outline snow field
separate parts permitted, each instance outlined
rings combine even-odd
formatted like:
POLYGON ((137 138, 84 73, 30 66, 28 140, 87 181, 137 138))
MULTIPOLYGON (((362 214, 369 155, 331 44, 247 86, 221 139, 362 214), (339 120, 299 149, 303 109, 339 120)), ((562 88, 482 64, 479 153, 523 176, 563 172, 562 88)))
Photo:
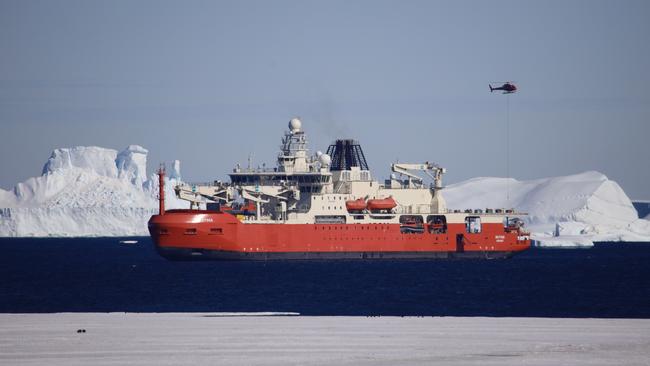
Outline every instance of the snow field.
POLYGON ((533 318, 375 317, 231 316, 191 313, 164 314, 104 313, 69 313, 65 314, 0 314, 0 364, 15 365, 111 365, 121 364, 138 365, 255 365, 427 365, 434 364, 457 365, 645 365, 650 364, 650 320, 626 319, 553 319, 533 318), (86 333, 77 333, 77 329, 85 329, 86 333))

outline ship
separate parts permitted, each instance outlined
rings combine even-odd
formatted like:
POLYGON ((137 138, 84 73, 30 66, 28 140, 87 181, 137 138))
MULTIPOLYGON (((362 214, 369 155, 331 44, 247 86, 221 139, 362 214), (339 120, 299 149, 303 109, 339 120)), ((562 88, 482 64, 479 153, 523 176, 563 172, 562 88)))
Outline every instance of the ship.
POLYGON ((392 164, 390 178, 380 182, 373 178, 361 145, 356 139, 336 139, 325 152, 310 154, 306 135, 300 119, 292 118, 283 137, 275 168, 249 166, 243 169, 238 163, 229 175, 230 182, 217 181, 201 184, 180 183, 173 188, 177 197, 189 202, 189 209, 165 209, 165 166, 159 168, 159 213, 150 218, 148 228, 157 252, 169 260, 362 260, 407 259, 508 258, 531 247, 530 233, 525 230, 521 216, 525 214, 506 208, 448 209, 443 194, 442 176, 447 170, 433 162, 392 164))

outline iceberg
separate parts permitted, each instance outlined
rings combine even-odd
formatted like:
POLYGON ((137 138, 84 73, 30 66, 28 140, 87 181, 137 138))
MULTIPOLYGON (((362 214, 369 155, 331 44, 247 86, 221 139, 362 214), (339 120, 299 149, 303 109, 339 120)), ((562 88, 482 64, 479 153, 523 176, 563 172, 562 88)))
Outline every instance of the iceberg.
POLYGON ((138 145, 130 145, 128 148, 118 154, 115 160, 115 164, 118 170, 118 178, 127 180, 136 186, 141 186, 147 180, 146 171, 146 158, 149 151, 138 145))
MULTIPOLYGON (((0 190, 0 237, 43 237, 50 236, 61 237, 84 236, 148 236, 147 221, 157 210, 158 179, 155 174, 147 178, 146 169, 147 149, 137 145, 132 145, 121 151, 93 146, 55 149, 43 168, 42 175, 17 184, 12 191, 0 190)), ((188 208, 189 204, 176 198, 172 188, 180 178, 180 162, 175 162, 172 169, 176 174, 166 180, 166 208, 188 208)))
POLYGON ((510 178, 475 178, 446 187, 442 192, 449 208, 460 209, 513 208, 528 215, 522 217, 538 246, 592 246, 594 241, 650 241, 650 221, 638 218, 638 214, 632 203, 620 186, 600 172, 588 171, 583 173, 566 176, 524 181, 520 181, 510 178))

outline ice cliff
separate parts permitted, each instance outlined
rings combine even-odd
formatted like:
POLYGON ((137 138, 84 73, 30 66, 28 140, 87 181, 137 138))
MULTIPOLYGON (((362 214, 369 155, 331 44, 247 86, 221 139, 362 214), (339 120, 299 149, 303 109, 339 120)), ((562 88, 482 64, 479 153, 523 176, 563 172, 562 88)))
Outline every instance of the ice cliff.
POLYGON ((476 178, 448 186, 443 191, 448 207, 456 209, 497 208, 512 208, 529 214, 523 217, 537 244, 544 246, 591 246, 594 241, 650 241, 650 221, 638 218, 637 213, 630 200, 618 184, 599 172, 590 171, 574 175, 526 181, 502 178, 476 178))
MULTIPOLYGON (((146 177, 146 160, 148 151, 140 146, 132 145, 120 152, 115 150, 97 147, 80 147, 55 149, 43 168, 42 175, 17 184, 12 191, 0 190, 0 236, 118 236, 147 235, 147 222, 151 215, 157 211, 157 201, 158 181, 156 176, 146 177)), ((180 180, 179 164, 175 161, 170 172, 171 181, 166 186, 167 208, 188 208, 187 204, 175 198, 172 188, 174 181, 180 180)))
MULTIPOLYGON (((18 184, 10 191, 0 190, 0 236, 123 236, 148 235, 146 222, 157 210, 158 176, 146 174, 147 150, 140 146, 132 145, 122 151, 95 147, 77 147, 54 150, 45 165, 41 176, 32 178, 18 184)), ((448 186, 442 192, 450 209, 515 208, 519 211, 529 213, 524 218, 537 243, 544 246, 581 245, 589 246, 594 241, 650 241, 650 220, 637 218, 637 213, 629 199, 618 184, 599 172, 587 172, 575 175, 526 181, 501 178, 476 178, 448 186)), ((187 208, 190 204, 176 199, 172 189, 174 183, 181 180, 179 161, 170 164, 166 186, 167 208, 187 208)))

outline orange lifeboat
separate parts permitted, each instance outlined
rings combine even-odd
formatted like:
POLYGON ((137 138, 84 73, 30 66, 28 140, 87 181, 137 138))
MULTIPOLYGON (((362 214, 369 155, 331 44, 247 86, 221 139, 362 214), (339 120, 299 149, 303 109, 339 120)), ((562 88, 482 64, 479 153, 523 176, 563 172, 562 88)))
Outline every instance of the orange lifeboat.
POLYGON ((380 199, 376 199, 368 200, 367 205, 368 209, 372 211, 383 210, 390 210, 397 206, 397 205, 396 201, 391 197, 387 197, 389 198, 380 199))
POLYGON ((346 207, 348 211, 362 211, 366 209, 366 203, 364 198, 358 198, 360 199, 346 201, 346 207))

